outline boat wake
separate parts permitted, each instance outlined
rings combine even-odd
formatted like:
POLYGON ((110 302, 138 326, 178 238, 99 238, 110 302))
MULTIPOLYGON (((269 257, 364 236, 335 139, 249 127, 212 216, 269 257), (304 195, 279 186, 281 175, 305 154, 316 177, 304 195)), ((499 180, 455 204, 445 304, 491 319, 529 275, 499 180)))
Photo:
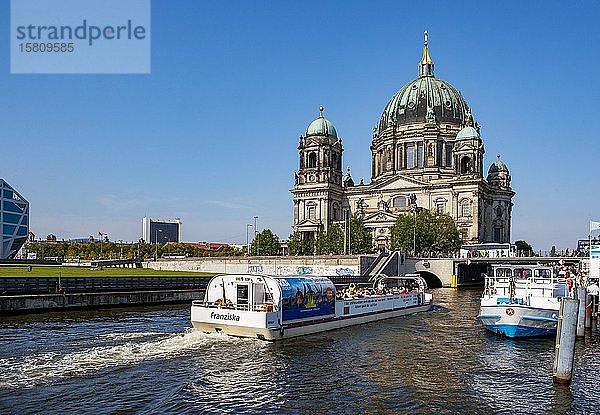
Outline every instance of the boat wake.
POLYGON ((16 358, 0 358, 0 389, 24 388, 51 383, 58 379, 87 376, 92 375, 102 370, 133 365, 144 361, 156 359, 173 359, 187 355, 191 351, 202 349, 213 343, 231 342, 236 340, 227 336, 218 334, 206 334, 190 328, 183 333, 173 334, 149 333, 130 333, 109 335, 114 339, 126 340, 123 344, 108 346, 97 346, 69 353, 52 352, 37 354, 16 358), (147 339, 152 336, 152 340, 147 339))

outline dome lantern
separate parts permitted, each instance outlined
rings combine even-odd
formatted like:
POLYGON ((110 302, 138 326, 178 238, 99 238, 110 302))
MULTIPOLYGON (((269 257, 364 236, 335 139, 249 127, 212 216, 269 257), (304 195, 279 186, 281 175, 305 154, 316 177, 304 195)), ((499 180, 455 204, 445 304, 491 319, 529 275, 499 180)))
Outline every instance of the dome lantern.
POLYGON ((428 44, 428 33, 426 30, 424 33, 424 41, 423 56, 419 64, 419 77, 425 76, 429 76, 434 77, 434 64, 429 55, 428 44))

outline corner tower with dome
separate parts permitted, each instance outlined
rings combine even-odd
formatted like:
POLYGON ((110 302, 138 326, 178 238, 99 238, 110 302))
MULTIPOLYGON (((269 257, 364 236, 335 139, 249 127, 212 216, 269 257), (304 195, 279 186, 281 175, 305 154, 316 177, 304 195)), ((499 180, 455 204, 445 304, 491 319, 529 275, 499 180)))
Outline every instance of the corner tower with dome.
POLYGON ((508 167, 498 158, 490 167, 486 178, 484 174, 484 146, 480 133, 480 127, 461 93, 449 83, 434 76, 434 64, 429 53, 427 31, 422 55, 418 68, 418 77, 399 89, 387 103, 378 124, 374 127, 371 145, 371 183, 355 185, 349 171, 342 177, 342 144, 332 123, 324 117, 322 106, 319 117, 310 123, 299 145, 300 163, 294 186, 294 231, 299 232, 303 238, 314 238, 319 231, 326 231, 332 224, 342 222, 345 215, 359 215, 372 232, 374 247, 389 247, 390 230, 399 215, 417 207, 448 214, 454 219, 464 242, 510 242, 511 232, 512 192, 508 167))

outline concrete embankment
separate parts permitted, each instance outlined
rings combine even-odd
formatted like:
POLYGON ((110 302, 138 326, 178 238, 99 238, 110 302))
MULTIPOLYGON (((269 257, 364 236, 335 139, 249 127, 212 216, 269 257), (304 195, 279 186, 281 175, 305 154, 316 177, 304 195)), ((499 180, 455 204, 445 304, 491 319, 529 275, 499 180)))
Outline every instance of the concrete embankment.
POLYGON ((142 264, 144 268, 149 268, 157 270, 163 270, 191 272, 224 273, 262 273, 272 275, 302 275, 325 276, 360 276, 371 263, 376 256, 354 256, 317 256, 295 257, 212 257, 190 258, 177 260, 167 259, 160 259, 156 261, 147 261, 142 264))
POLYGON ((90 293, 52 294, 18 295, 0 296, 0 314, 15 314, 56 310, 62 310, 90 308, 122 307, 126 306, 179 303, 190 303, 194 300, 203 298, 204 290, 158 290, 156 291, 101 292, 90 293))
POLYGON ((150 276, 122 277, 118 276, 104 277, 99 276, 87 277, 62 277, 49 276, 27 277, 0 277, 0 314, 8 314, 88 308, 117 307, 155 304, 188 303, 196 299, 201 299, 210 277, 188 275, 186 276, 150 276))

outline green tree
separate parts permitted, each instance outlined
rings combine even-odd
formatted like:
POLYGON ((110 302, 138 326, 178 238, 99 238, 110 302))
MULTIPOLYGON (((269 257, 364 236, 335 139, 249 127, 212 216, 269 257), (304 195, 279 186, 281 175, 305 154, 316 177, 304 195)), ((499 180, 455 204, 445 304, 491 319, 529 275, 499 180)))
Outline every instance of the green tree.
POLYGON ((287 242, 288 246, 288 254, 291 256, 296 256, 313 255, 314 251, 314 241, 310 239, 303 239, 299 232, 295 232, 294 234, 290 235, 287 242))
POLYGON ((344 236, 342 227, 336 224, 332 226, 325 232, 320 232, 318 233, 314 243, 315 248, 315 252, 317 255, 338 254, 343 253, 344 236))
POLYGON ((352 216, 350 219, 350 250, 349 254, 358 254, 371 253, 373 250, 371 231, 364 225, 363 219, 357 216, 352 216))
POLYGON ((407 252, 413 252, 439 251, 446 252, 453 251, 459 248, 461 243, 459 232, 453 219, 448 214, 438 214, 426 209, 421 209, 416 214, 410 213, 399 215, 394 225, 391 230, 391 249, 407 252))
POLYGON ((332 226, 328 229, 327 236, 327 253, 330 254, 337 254, 335 255, 343 254, 344 248, 344 233, 342 227, 338 224, 332 226))
POLYGON ((279 255, 279 251, 280 245, 278 236, 269 229, 264 229, 261 233, 257 234, 255 239, 252 243, 251 248, 251 254, 253 255, 272 256, 279 255))
POLYGON ((316 237, 314 243, 314 248, 316 255, 322 255, 327 254, 329 253, 329 249, 328 236, 326 232, 320 231, 319 232, 316 237))
POLYGON ((529 255, 534 256, 533 248, 530 244, 523 240, 517 240, 516 242, 515 240, 515 245, 518 252, 522 252, 524 256, 525 255, 527 256, 529 255))

